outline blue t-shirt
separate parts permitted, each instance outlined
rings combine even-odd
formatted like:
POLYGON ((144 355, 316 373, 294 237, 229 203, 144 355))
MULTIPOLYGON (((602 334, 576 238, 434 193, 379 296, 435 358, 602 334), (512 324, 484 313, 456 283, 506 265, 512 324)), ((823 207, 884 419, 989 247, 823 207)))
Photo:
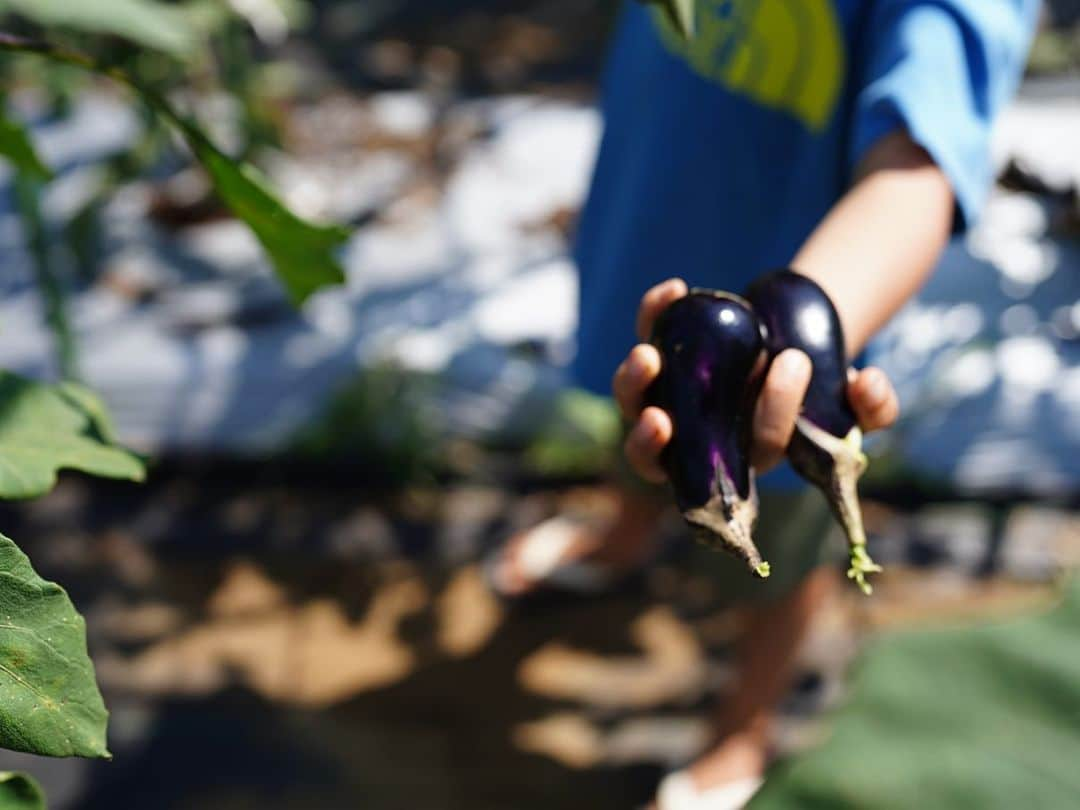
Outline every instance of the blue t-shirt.
POLYGON ((1018 82, 1039 11, 1039 0, 706 0, 698 3, 696 36, 686 43, 672 30, 661 11, 629 3, 612 49, 603 92, 604 134, 590 194, 580 222, 577 255, 581 279, 576 383, 607 395, 613 371, 635 341, 634 322, 642 292, 665 278, 679 275, 693 285, 741 291, 755 275, 789 263, 801 244, 847 188, 860 158, 880 137, 903 127, 929 152, 951 181, 957 202, 957 228, 974 219, 993 178, 987 146, 991 122, 1018 82))

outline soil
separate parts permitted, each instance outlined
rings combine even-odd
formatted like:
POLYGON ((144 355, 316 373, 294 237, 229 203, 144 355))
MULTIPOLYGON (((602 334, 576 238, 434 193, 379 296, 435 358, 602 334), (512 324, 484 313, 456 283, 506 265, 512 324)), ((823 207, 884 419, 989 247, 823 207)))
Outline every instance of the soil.
MULTIPOLYGON (((0 768, 26 768, 45 784, 53 808, 262 808, 433 808, 628 808, 648 800, 661 774, 692 756, 703 740, 702 718, 730 684, 730 646, 742 616, 716 592, 692 546, 676 547, 662 563, 613 593, 589 599, 552 596, 517 605, 502 604, 486 589, 479 561, 499 539, 553 509, 554 491, 510 492, 467 484, 364 499, 340 479, 281 487, 262 466, 243 475, 166 471, 144 488, 67 478, 52 495, 36 503, 2 509, 4 530, 20 542, 43 575, 63 583, 87 618, 90 645, 110 711, 111 764, 0 754, 0 768)), ((867 511, 887 571, 870 601, 847 588, 820 612, 776 737, 780 751, 791 753, 820 738, 822 712, 842 698, 847 663, 867 632, 1014 612, 1045 600, 1057 566, 1078 558, 1080 531, 1075 516, 1047 507, 1014 509, 1011 524, 1034 541, 1022 569, 1011 570, 1017 537, 993 545, 988 534, 980 540, 998 556, 985 577, 980 555, 948 553, 949 536, 971 538, 971 504, 936 508, 930 518, 873 504, 867 511), (1032 547, 1048 558, 1043 576, 1031 575, 1032 547), (946 552, 926 553, 937 542, 946 552)))

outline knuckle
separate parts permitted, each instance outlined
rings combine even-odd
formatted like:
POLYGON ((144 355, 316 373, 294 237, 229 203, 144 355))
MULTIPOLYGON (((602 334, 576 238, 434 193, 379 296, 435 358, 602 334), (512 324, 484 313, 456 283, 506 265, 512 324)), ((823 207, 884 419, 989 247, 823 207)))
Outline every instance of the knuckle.
POLYGON ((775 369, 767 375, 762 390, 762 396, 766 398, 781 402, 797 391, 799 381, 783 369, 775 369))
POLYGON ((641 472, 647 468, 647 457, 635 436, 632 432, 624 442, 624 454, 631 465, 636 471, 641 472))
POLYGON ((621 405, 626 396, 626 390, 625 376, 619 371, 617 371, 612 380, 612 392, 621 405))
POLYGON ((894 424, 899 417, 899 405, 894 401, 889 401, 883 405, 882 411, 879 417, 882 423, 882 427, 888 427, 894 424))
POLYGON ((758 449, 768 454, 772 455, 782 448, 778 434, 772 429, 759 431, 757 435, 757 443, 758 449))
POLYGON ((787 441, 787 437, 784 430, 778 425, 772 424, 768 424, 761 427, 757 432, 756 438, 759 448, 770 454, 782 453, 786 446, 787 441))
POLYGON ((894 402, 883 402, 877 407, 871 410, 866 420, 867 423, 866 427, 870 430, 879 430, 887 428, 895 423, 899 415, 898 408, 894 402))
POLYGON ((628 362, 625 360, 619 364, 612 377, 612 384, 614 388, 624 384, 625 382, 628 370, 628 362))
POLYGON ((788 392, 788 383, 780 375, 774 374, 767 374, 760 396, 764 400, 767 406, 778 397, 783 397, 788 392))
POLYGON ((635 376, 643 385, 647 385, 661 370, 662 361, 658 350, 649 343, 640 343, 634 349, 631 356, 631 368, 635 376))
POLYGON ((623 418, 627 422, 633 421, 638 415, 638 404, 636 400, 633 396, 624 392, 616 396, 616 400, 623 418))
POLYGON ((631 368, 636 371, 644 367, 648 361, 648 346, 643 343, 639 343, 632 348, 624 364, 627 366, 628 372, 631 368))

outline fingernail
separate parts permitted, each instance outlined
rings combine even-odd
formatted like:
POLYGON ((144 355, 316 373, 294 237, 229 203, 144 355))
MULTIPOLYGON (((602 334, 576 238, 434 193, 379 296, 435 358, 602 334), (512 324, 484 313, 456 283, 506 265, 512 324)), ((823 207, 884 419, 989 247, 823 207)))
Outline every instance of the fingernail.
POLYGON ((806 368, 809 362, 809 358, 801 352, 793 351, 787 351, 780 355, 777 359, 779 366, 778 372, 785 382, 795 382, 799 380, 804 376, 806 368))
POLYGON ((882 374, 870 372, 870 381, 867 384, 868 397, 872 400, 877 401, 884 400, 887 395, 887 384, 882 374))

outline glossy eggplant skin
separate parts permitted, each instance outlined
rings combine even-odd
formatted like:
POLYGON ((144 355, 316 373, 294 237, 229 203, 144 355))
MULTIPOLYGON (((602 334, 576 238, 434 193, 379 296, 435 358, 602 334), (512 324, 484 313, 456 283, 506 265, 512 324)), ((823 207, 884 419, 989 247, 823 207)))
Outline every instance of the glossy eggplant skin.
POLYGON ((760 277, 747 289, 746 294, 765 330, 767 347, 771 358, 788 348, 796 348, 807 354, 812 362, 813 374, 801 411, 805 417, 834 436, 846 437, 858 422, 846 395, 848 363, 846 357, 843 331, 838 314, 824 290, 811 279, 788 270, 779 270, 760 277))
POLYGON ((813 364, 813 373, 787 454, 788 459, 798 473, 822 490, 847 536, 852 558, 848 575, 867 593, 871 592, 865 574, 881 570, 867 555, 865 534, 857 492, 857 481, 866 468, 867 462, 861 448, 862 437, 855 414, 847 398, 848 365, 843 332, 838 313, 825 291, 811 279, 790 270, 778 270, 761 277, 747 289, 746 295, 763 325, 770 360, 785 349, 794 348, 806 352, 813 364))
POLYGON ((768 360, 760 322, 746 301, 730 294, 698 289, 671 304, 657 319, 651 340, 662 356, 661 373, 647 393, 647 401, 664 409, 671 416, 674 428, 673 437, 660 458, 672 482, 678 507, 702 543, 727 550, 743 559, 757 576, 768 576, 768 567, 751 539, 757 515, 757 499, 749 457, 753 407, 768 360))

